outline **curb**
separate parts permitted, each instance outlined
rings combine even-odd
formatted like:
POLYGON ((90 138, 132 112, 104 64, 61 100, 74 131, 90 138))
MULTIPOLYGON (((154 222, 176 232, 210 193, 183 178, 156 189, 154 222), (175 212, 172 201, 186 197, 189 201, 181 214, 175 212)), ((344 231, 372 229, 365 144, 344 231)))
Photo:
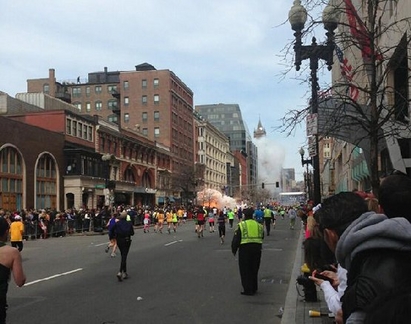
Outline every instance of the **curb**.
POLYGON ((284 307, 284 311, 281 319, 281 323, 284 324, 296 323, 296 314, 298 299, 297 291, 295 285, 295 281, 298 276, 301 272, 302 250, 303 234, 303 230, 301 230, 300 235, 298 240, 296 254, 293 269, 290 276, 289 285, 287 293, 284 307))

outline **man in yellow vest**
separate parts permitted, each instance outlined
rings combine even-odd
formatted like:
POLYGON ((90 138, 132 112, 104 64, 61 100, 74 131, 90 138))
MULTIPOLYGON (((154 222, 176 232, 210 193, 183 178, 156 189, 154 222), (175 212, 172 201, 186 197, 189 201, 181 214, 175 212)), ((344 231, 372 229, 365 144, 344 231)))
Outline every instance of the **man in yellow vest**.
POLYGON ((244 221, 240 222, 234 234, 231 246, 234 257, 239 249, 238 261, 239 259, 239 267, 242 285, 244 290, 240 294, 251 296, 257 292, 258 288, 258 273, 260 265, 262 247, 262 243, 264 236, 263 226, 253 219, 254 210, 252 208, 248 208, 243 211, 244 217, 244 221))

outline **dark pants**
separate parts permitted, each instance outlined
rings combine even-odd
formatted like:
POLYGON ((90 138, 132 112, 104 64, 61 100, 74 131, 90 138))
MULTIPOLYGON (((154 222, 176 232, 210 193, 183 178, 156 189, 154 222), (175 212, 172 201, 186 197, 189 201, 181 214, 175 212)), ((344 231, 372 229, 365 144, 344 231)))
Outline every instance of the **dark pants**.
POLYGON ((266 230, 267 236, 271 235, 270 234, 271 224, 271 216, 270 218, 266 217, 264 219, 266 230))
POLYGON ((226 229, 225 226, 219 226, 218 229, 219 233, 219 237, 225 236, 226 229))
POLYGON ((120 251, 121 255, 121 261, 120 268, 119 272, 127 272, 127 258, 131 243, 131 239, 129 237, 123 238, 125 237, 117 237, 117 245, 120 251))
POLYGON ((260 265, 262 244, 254 243, 240 245, 239 252, 239 267, 240 271, 241 281, 245 294, 254 294, 258 289, 258 273, 260 265))
POLYGON ((229 219, 229 224, 231 229, 233 227, 233 223, 234 219, 229 219))
POLYGON ((21 252, 23 249, 23 242, 21 241, 11 241, 11 246, 17 248, 19 248, 17 249, 21 252))

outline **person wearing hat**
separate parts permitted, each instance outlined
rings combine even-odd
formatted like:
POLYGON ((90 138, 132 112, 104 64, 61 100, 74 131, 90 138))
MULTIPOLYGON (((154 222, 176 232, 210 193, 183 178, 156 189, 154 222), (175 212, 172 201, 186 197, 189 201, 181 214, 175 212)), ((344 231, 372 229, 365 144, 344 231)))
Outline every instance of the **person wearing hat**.
POLYGON ((26 279, 23 269, 21 255, 17 249, 9 246, 6 243, 9 233, 10 226, 8 222, 4 217, 0 217, 0 323, 6 323, 7 297, 8 285, 10 278, 10 273, 12 273, 15 282, 18 287, 24 286, 26 279))
POLYGON ((18 214, 14 216, 14 221, 11 223, 10 228, 10 239, 12 247, 18 248, 17 249, 21 252, 23 249, 23 243, 24 225, 22 222, 22 217, 18 214))
POLYGON ((133 226, 131 222, 127 221, 127 211, 122 211, 119 216, 119 221, 114 224, 113 229, 113 234, 116 239, 118 248, 120 252, 121 256, 121 262, 119 271, 117 275, 118 280, 121 281, 128 278, 127 269, 127 258, 131 243, 131 238, 134 234, 133 226))

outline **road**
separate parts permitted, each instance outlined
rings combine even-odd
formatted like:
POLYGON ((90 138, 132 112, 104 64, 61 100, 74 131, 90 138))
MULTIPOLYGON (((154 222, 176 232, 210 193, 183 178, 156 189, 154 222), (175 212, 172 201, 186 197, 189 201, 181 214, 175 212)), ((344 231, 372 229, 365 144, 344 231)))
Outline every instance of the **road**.
POLYGON ((204 238, 197 238, 192 221, 178 227, 176 233, 143 233, 143 229, 136 229, 128 259, 129 279, 119 282, 115 276, 119 267, 120 257, 112 258, 104 250, 108 237, 104 235, 82 235, 25 242, 22 254, 27 283, 23 288, 17 288, 11 280, 8 295, 8 323, 46 324, 51 323, 89 324, 178 323, 280 323, 279 310, 284 305, 297 246, 300 223, 295 230, 288 229, 288 221, 279 219, 271 234, 264 239, 262 260, 259 275, 259 290, 256 296, 244 296, 240 294, 241 288, 237 259, 232 255, 230 245, 234 229, 227 228, 226 244, 221 245, 217 233, 205 232, 204 238))

